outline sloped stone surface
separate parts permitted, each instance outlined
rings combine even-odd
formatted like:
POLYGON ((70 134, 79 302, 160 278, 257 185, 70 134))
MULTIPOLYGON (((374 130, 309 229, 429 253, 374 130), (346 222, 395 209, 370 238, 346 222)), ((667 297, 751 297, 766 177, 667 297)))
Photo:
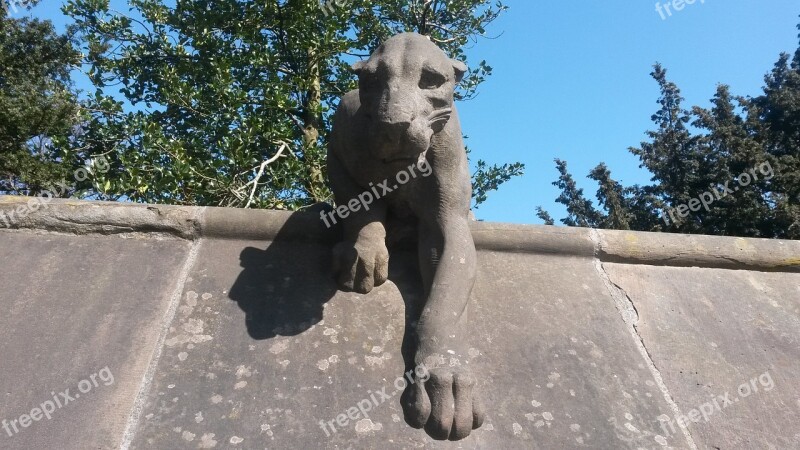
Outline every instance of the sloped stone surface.
POLYGON ((162 327, 176 279, 190 243, 178 240, 121 239, 117 237, 85 236, 81 237, 44 234, 0 232, 0 261, 4 262, 0 275, 0 338, 3 342, 0 358, 0 420, 5 419, 9 432, 0 427, 0 449, 78 449, 117 448, 162 327), (41 412, 33 414, 40 418, 24 427, 18 421, 46 402, 53 401, 54 396, 59 399, 49 419, 41 412), (86 393, 79 392, 79 384, 86 379, 91 385, 81 384, 86 393), (59 394, 67 390, 71 401, 59 394), (11 420, 16 420, 16 433, 11 420))
MULTIPOLYGON (((394 381, 403 374, 402 342, 405 304, 420 299, 407 255, 392 255, 406 262, 393 265, 392 281, 366 295, 337 292, 328 270, 328 248, 311 244, 207 241, 203 244, 167 342, 133 448, 380 448, 565 448, 585 446, 592 448, 636 448, 657 446, 658 412, 669 409, 589 259, 570 257, 545 258, 481 251, 479 278, 470 308, 475 331, 471 364, 479 381, 488 410, 487 424, 460 443, 439 443, 404 424, 394 381), (384 388, 391 398, 347 426, 320 426, 384 388)), ((671 443, 681 447, 681 436, 675 436, 671 443)))
MULTIPOLYGON (((635 266, 605 263, 604 267, 614 281, 629 296, 639 315, 637 329, 677 403, 688 420, 691 433, 699 448, 800 448, 800 290, 800 274, 784 274, 714 269, 683 269, 671 267, 635 266)), ((669 411, 663 411, 673 421, 662 428, 670 433, 678 419, 669 411)))
MULTIPOLYGON (((50 205, 14 223, 15 230, 0 229, 0 304, 5 309, 0 321, 0 449, 66 448, 178 449, 411 448, 799 448, 800 274, 798 242, 477 223, 472 224, 480 265, 470 309, 474 334, 470 361, 486 404, 487 422, 467 439, 455 443, 434 441, 405 424, 394 383, 406 369, 402 349, 408 314, 421 303, 414 254, 393 253, 390 281, 366 296, 338 291, 330 275, 330 249, 337 231, 322 228, 315 214, 52 200, 50 205), (21 429, 20 418, 68 388, 74 398, 80 384, 94 376, 96 385, 65 406, 21 429), (340 418, 385 390, 388 397, 363 416, 339 425, 340 418), (688 429, 676 427, 675 416, 687 416, 688 429), (716 400, 721 408, 700 416, 716 400), (736 391, 744 384, 752 387, 746 396, 736 391), (114 382, 99 375, 106 367, 114 382)), ((1 197, 0 213, 15 210, 30 199, 1 197)))

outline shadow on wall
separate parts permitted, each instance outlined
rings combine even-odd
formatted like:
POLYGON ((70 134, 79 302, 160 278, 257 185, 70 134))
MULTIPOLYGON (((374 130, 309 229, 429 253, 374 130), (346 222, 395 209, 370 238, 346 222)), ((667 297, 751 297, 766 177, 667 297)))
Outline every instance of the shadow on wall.
MULTIPOLYGON (((229 292, 229 296, 246 314, 245 322, 249 336, 258 341, 279 336, 294 336, 302 333, 323 320, 323 307, 338 291, 332 268, 332 246, 341 239, 341 229, 326 230, 319 217, 319 209, 330 206, 317 206, 314 211, 294 213, 278 232, 274 241, 264 250, 252 247, 245 248, 239 255, 242 271, 229 292), (300 234, 300 230, 308 230, 311 220, 320 227, 318 233, 300 234)), ((413 331, 424 303, 423 292, 413 235, 414 225, 390 217, 388 229, 390 256, 389 280, 395 284, 405 303, 406 327, 402 344, 402 350, 407 370, 415 368, 413 360, 415 341, 413 331)), ((363 301, 370 301, 368 293, 363 301)))
MULTIPOLYGON (((339 291, 332 269, 332 246, 341 239, 341 230, 319 228, 320 233, 302 234, 300 230, 308 230, 310 220, 317 221, 322 228, 318 211, 292 214, 265 250, 247 246, 240 254, 240 263, 242 270, 230 290, 229 296, 245 313, 245 322, 249 336, 257 341, 282 336, 297 336, 323 320, 324 305, 339 291)), ((415 327, 424 304, 424 293, 420 275, 414 235, 416 230, 412 224, 390 218, 387 232, 390 255, 389 280, 397 287, 405 306, 405 328, 400 350, 404 360, 405 374, 415 369, 414 355, 416 351, 415 327)), ((362 299, 368 303, 370 293, 362 299)))
POLYGON ((246 314, 246 326, 249 334, 253 339, 262 340, 279 336, 296 336, 319 322, 323 316, 323 305, 335 295, 337 287, 331 272, 331 247, 340 234, 339 230, 326 230, 319 219, 319 213, 298 212, 291 215, 266 249, 247 247, 239 254, 242 271, 229 292, 229 296, 246 314), (320 228, 319 233, 299 234, 299 230, 308 230, 310 221, 317 222, 320 228), (326 245, 321 245, 312 241, 321 237, 326 245))

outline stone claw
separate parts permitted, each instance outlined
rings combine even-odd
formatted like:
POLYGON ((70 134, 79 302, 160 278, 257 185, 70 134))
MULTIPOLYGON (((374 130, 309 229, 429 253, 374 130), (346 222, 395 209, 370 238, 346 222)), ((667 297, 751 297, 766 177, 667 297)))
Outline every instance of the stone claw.
POLYGON ((384 242, 359 240, 358 242, 342 242, 336 245, 333 250, 333 267, 339 286, 344 290, 349 290, 364 294, 369 293, 374 287, 382 285, 388 278, 388 268, 389 254, 384 242))
POLYGON ((410 426, 424 429, 433 439, 457 441, 466 438, 472 430, 480 427, 483 423, 485 414, 481 403, 475 395, 476 382, 473 376, 463 371, 455 371, 445 368, 438 368, 430 371, 429 376, 425 378, 416 377, 416 382, 407 387, 401 398, 405 419, 410 426))

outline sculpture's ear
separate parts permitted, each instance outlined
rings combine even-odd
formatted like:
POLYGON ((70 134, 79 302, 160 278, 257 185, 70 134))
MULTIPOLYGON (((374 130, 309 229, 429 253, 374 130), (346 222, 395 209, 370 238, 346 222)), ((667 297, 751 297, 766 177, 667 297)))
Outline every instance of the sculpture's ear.
POLYGON ((360 76, 366 64, 366 60, 362 60, 355 63, 351 66, 354 73, 358 76, 360 76))
POLYGON ((456 60, 451 60, 454 69, 455 79, 456 83, 458 83, 462 80, 464 75, 468 69, 466 65, 462 61, 456 60))

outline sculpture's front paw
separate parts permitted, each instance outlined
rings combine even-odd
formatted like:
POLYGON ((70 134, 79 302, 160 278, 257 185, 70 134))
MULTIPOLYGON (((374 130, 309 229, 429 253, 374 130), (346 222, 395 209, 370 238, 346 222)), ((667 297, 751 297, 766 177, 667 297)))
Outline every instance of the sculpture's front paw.
POLYGON ((474 392, 476 383, 474 377, 464 370, 455 370, 447 368, 438 368, 430 371, 426 379, 417 378, 415 383, 408 386, 401 399, 405 417, 408 424, 416 428, 423 428, 433 438, 439 440, 449 439, 454 441, 466 438, 472 430, 480 427, 484 420, 484 411, 474 392))
POLYGON ((345 290, 349 290, 365 294, 370 292, 375 286, 379 286, 385 282, 388 276, 388 268, 389 254, 384 241, 360 241, 355 243, 351 242, 342 242, 336 245, 333 250, 333 256, 334 270, 340 287, 345 290))

